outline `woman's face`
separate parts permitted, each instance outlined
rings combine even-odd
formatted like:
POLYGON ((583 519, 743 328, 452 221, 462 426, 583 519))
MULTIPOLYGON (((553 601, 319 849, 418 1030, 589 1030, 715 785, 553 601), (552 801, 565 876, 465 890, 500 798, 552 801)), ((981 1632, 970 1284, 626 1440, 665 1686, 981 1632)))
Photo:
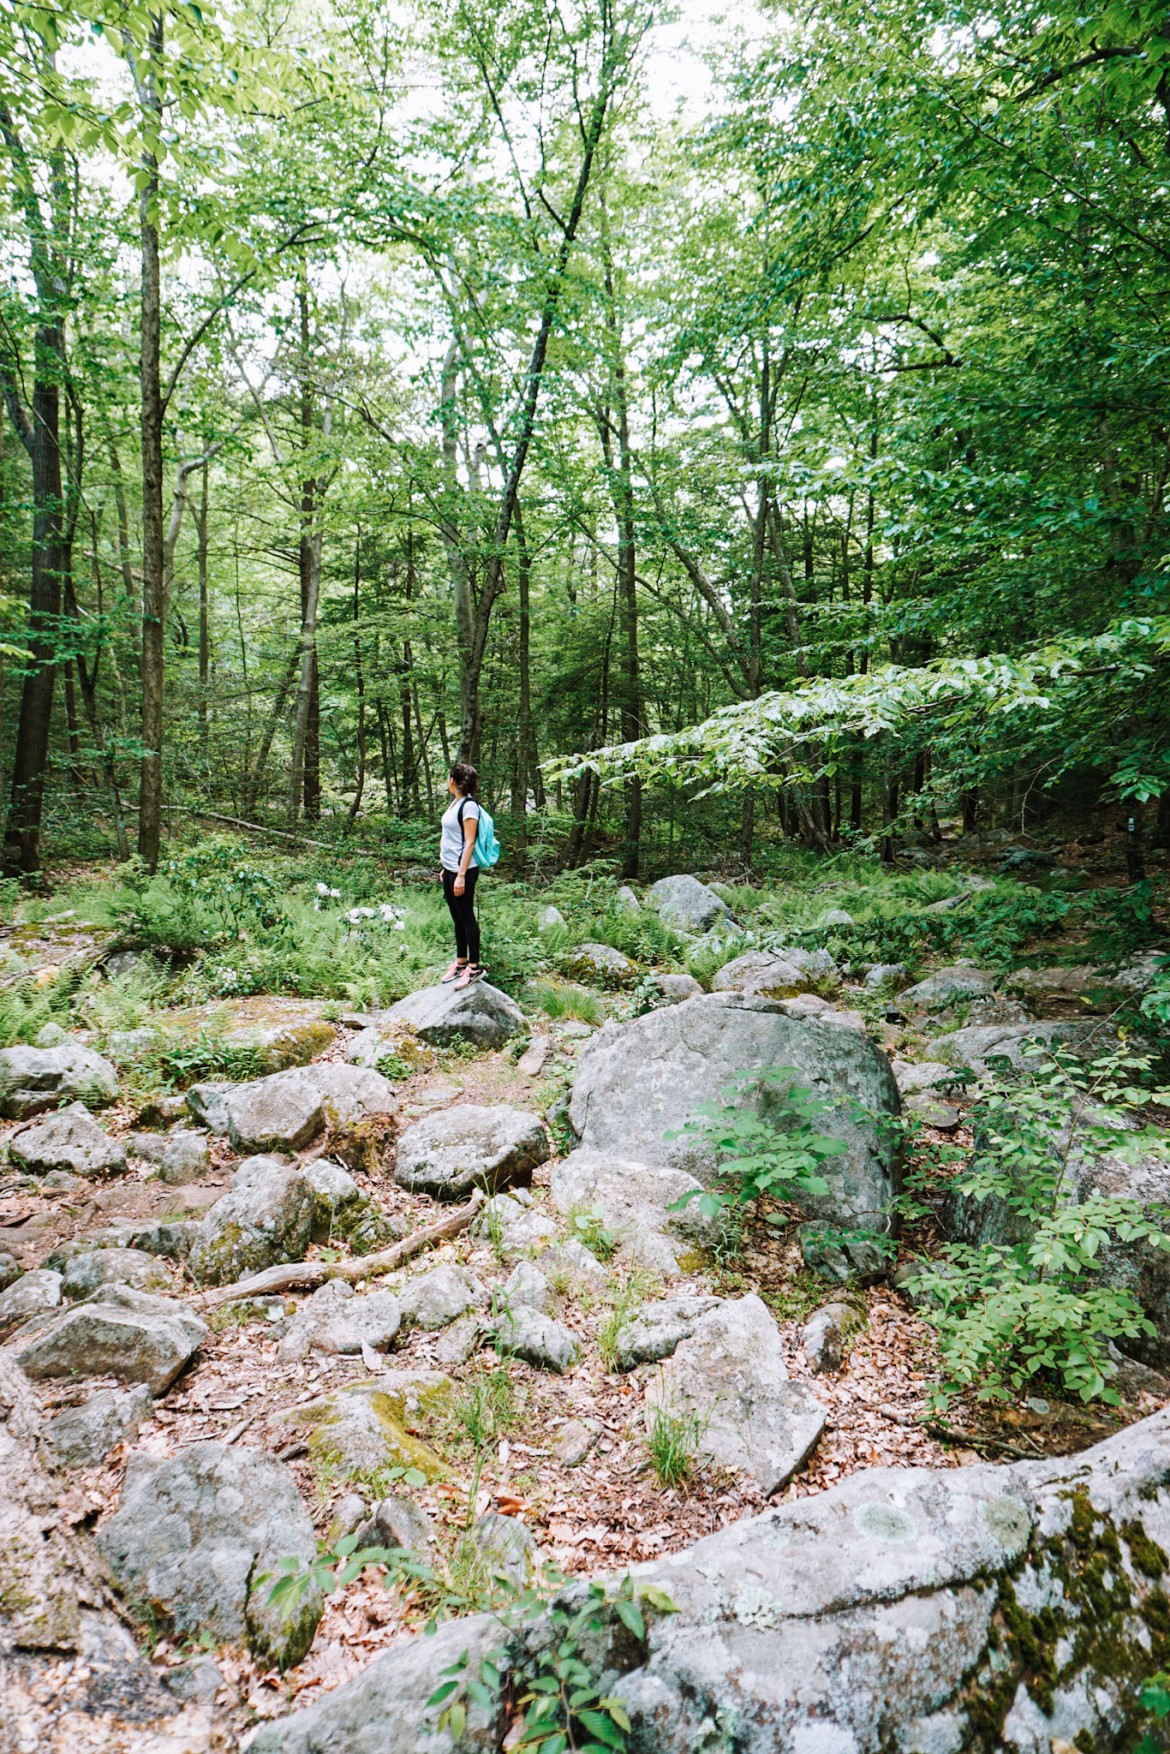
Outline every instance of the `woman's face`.
POLYGON ((449 776, 447 784, 448 793, 452 796, 459 796, 459 789, 453 777, 449 776))

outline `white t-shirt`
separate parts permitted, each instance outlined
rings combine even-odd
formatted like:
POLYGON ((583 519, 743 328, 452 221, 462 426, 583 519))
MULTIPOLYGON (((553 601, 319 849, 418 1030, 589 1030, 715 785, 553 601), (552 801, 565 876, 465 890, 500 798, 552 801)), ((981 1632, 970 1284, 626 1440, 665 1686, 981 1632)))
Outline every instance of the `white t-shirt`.
MULTIPOLYGON (((441 838, 440 855, 442 868, 457 873, 461 861, 464 843, 464 830, 459 821, 459 814, 462 806, 463 823, 470 821, 478 822, 480 810, 474 798, 453 798, 441 821, 441 838)), ((475 867, 477 862, 473 854, 469 865, 475 867)))

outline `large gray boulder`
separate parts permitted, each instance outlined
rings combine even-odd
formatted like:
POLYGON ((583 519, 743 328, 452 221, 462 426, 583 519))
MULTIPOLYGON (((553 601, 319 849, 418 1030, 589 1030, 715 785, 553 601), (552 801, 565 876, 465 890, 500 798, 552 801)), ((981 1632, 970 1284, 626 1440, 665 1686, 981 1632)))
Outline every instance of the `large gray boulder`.
POLYGON ((296 1151, 309 1143, 325 1126, 325 1115, 320 1091, 303 1068, 291 1068, 238 1087, 226 1100, 228 1131, 233 1147, 239 1152, 296 1151))
POLYGON ((444 1263, 409 1280, 398 1294, 403 1321, 427 1331, 439 1331, 468 1313, 485 1308, 489 1301, 488 1293, 482 1283, 464 1267, 451 1263, 444 1263))
POLYGON ((313 1186, 298 1169, 273 1156, 255 1156, 242 1163, 234 1176, 231 1190, 208 1209, 188 1258, 189 1271, 198 1284, 225 1285, 274 1264, 303 1259, 311 1240, 315 1201, 313 1186))
MULTIPOLYGON (((571 1125, 584 1147, 684 1169, 706 1184, 712 1180, 716 1159, 701 1141, 685 1135, 668 1140, 665 1135, 682 1127, 701 1102, 717 1100, 734 1079, 765 1069, 791 1069, 791 1078, 830 1103, 816 1128, 843 1141, 845 1153, 827 1160, 823 1171, 832 1191, 826 1198, 801 1202, 815 1215, 854 1225, 881 1227, 900 1183, 896 1140, 879 1122, 899 1112, 899 1098, 888 1060, 867 1037, 835 1023, 786 1015, 778 1002, 718 992, 604 1028, 581 1049, 570 1107, 571 1125)), ((754 1101, 760 1113, 775 1109, 783 1084, 765 1089, 754 1101)))
POLYGON ((481 979, 456 992, 454 983, 426 988, 407 997, 392 1006, 386 1016, 390 1022, 409 1025, 421 1039, 435 1046, 448 1046, 459 1040, 469 1041, 481 1049, 496 1049, 526 1030, 523 1011, 508 995, 481 979))
POLYGON ((27 1376, 37 1379, 109 1374, 123 1382, 143 1382, 155 1397, 164 1393, 200 1346, 208 1331, 205 1322, 178 1302, 122 1285, 107 1286, 98 1299, 75 1305, 49 1320, 17 1351, 17 1361, 27 1376))
POLYGON ((566 972, 576 980, 592 985, 619 988, 632 985, 638 976, 636 964, 618 950, 603 943, 589 941, 578 946, 571 952, 566 965, 566 972))
POLYGON ((245 1640, 257 1658, 283 1668, 302 1659, 309 1647, 324 1604, 317 1588, 270 1603, 270 1579, 286 1556, 308 1564, 317 1556, 313 1525, 287 1469, 249 1448, 205 1440, 162 1462, 139 1454, 131 1457, 118 1510, 99 1530, 96 1542, 130 1601, 186 1638, 209 1633, 218 1641, 245 1640))
POLYGON ((750 1474, 765 1494, 776 1492, 808 1458, 824 1427, 826 1413, 807 1383, 789 1380, 777 1324, 757 1295, 723 1301, 696 1319, 689 1337, 681 1339, 646 1389, 647 1422, 659 1415, 693 1415, 697 1421, 697 1454, 714 1464, 750 1474))
POLYGON ((159 1179, 167 1185, 185 1185, 202 1180, 210 1171, 210 1151, 208 1139, 203 1133, 187 1129, 177 1129, 169 1133, 135 1132, 128 1135, 123 1143, 130 1154, 157 1166, 159 1179))
POLYGON ((423 1192, 441 1200, 462 1200, 477 1186, 494 1193, 513 1186, 528 1186, 534 1168, 547 1160, 550 1151, 541 1117, 506 1105, 483 1106, 461 1105, 424 1117, 401 1135, 397 1143, 395 1178, 399 1185, 413 1192, 423 1192))
POLYGON ((963 1000, 972 1000, 991 996, 995 988, 994 974, 961 964, 937 970, 917 983, 904 989, 899 996, 899 1007, 904 1010, 925 1011, 945 1009, 963 1000))
POLYGON ((681 1342, 691 1336, 700 1318, 719 1305, 720 1298, 707 1295, 684 1295, 647 1303, 619 1327, 614 1348, 614 1360, 618 1370, 627 1372, 640 1364, 657 1362, 673 1354, 681 1342))
MULTIPOLYGON (((1129 1754, 1140 1739, 1138 1692, 1163 1646, 1170 1545, 1170 1410, 1163 1410, 1083 1454, 1066 1459, 945 1469, 868 1469, 831 1488, 732 1524, 679 1553, 633 1569, 635 1580, 666 1592, 679 1611, 650 1617, 647 1639, 635 1647, 616 1615, 595 1653, 601 1687, 622 1700, 632 1719, 631 1754, 995 1754, 1065 1754, 1074 1747, 1129 1754)), ((496 1625, 481 1615, 393 1647, 356 1678, 306 1709, 259 1731, 252 1754, 374 1754, 399 1745, 432 1754, 451 1754, 426 1703, 445 1669, 467 1651, 473 1673, 496 1625)), ((492 1718, 478 1717, 467 1746, 486 1754, 505 1734, 504 1701, 492 1718)), ((577 1584, 566 1599, 576 1607, 586 1586, 577 1584)))
POLYGON ((580 1345, 572 1331, 555 1319, 526 1304, 519 1304, 504 1311, 494 1323, 493 1338, 496 1349, 503 1356, 519 1358, 537 1368, 563 1374, 570 1370, 580 1356, 580 1345))
POLYGON ((23 1119, 58 1106, 62 1100, 77 1100, 90 1107, 102 1107, 117 1098, 117 1073, 109 1061, 81 1044, 68 1038, 57 1045, 45 1048, 18 1046, 0 1050, 0 1115, 12 1119, 23 1119))
POLYGON ((369 1128, 377 1120, 390 1121, 398 1106, 394 1085, 374 1068, 356 1064, 327 1062, 304 1067, 302 1074, 318 1092, 327 1124, 342 1135, 369 1128))
POLYGON ((127 1168, 126 1152, 121 1143, 113 1139, 92 1117, 84 1103, 76 1102, 63 1109, 23 1127, 10 1137, 8 1147, 10 1160, 29 1174, 44 1175, 54 1171, 62 1171, 89 1179, 122 1174, 127 1168))
POLYGON ((713 891, 694 876, 681 874, 661 879, 652 885, 647 894, 647 903, 656 908, 665 923, 683 932, 702 933, 717 925, 734 923, 730 907, 713 891))
POLYGON ((670 1277, 700 1266, 703 1253, 715 1247, 720 1239, 719 1220, 705 1217, 694 1197, 679 1209, 675 1209, 682 1198, 700 1192, 700 1184, 687 1172, 662 1163, 645 1163, 608 1152, 581 1148, 553 1165, 550 1192, 558 1210, 567 1215, 589 1214, 597 1219, 630 1259, 670 1277))
POLYGON ((185 1094, 186 1105, 195 1123, 204 1127, 217 1136, 227 1137, 229 1125, 227 1104, 229 1099, 242 1087, 237 1084, 221 1081, 203 1081, 190 1086, 185 1094))
POLYGON ((58 1308, 62 1301, 62 1274, 51 1269, 41 1268, 22 1274, 0 1294, 0 1338, 33 1316, 58 1308))
POLYGON ((1059 1021, 1016 1023, 991 1023, 969 1026, 939 1036, 928 1042, 924 1051, 931 1060, 955 1067, 967 1067, 981 1076, 991 1070, 991 1062, 1001 1061, 1016 1072, 1036 1065, 1043 1050, 1058 1046, 1086 1060, 1108 1053, 1117 1043, 1116 1033, 1103 1020, 1093 1021, 1059 1021))
POLYGON ((61 1287, 64 1298, 78 1299, 90 1296, 105 1286, 113 1284, 130 1285, 149 1291, 168 1292, 171 1288, 170 1276, 156 1255, 137 1248, 116 1246, 88 1250, 71 1258, 64 1267, 61 1287))

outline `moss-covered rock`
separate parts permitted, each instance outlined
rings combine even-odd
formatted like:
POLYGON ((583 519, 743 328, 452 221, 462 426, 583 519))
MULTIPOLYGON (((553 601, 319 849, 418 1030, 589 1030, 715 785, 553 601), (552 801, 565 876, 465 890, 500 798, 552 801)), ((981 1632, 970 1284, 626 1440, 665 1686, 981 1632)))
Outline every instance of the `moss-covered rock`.
POLYGON ((321 1472, 333 1478, 355 1479, 375 1477, 393 1468, 415 1468, 432 1483, 450 1478, 451 1470, 419 1433, 440 1425, 457 1389, 451 1378, 434 1371, 393 1371, 377 1378, 350 1385, 320 1400, 292 1410, 284 1417, 291 1426, 302 1432, 313 1461, 321 1472))

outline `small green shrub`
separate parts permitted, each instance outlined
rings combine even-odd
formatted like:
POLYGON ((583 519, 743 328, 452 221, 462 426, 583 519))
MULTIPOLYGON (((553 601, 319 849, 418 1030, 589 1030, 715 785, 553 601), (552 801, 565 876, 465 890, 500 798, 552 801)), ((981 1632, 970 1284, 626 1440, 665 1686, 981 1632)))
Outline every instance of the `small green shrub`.
POLYGON ((604 1021, 604 1006, 597 994, 575 984, 538 980, 530 983, 528 992, 533 1002, 548 1017, 555 1020, 576 1020, 595 1026, 604 1021))
POLYGON ((659 1482, 665 1487, 673 1488, 687 1480, 693 1472, 704 1428, 699 1416, 693 1410, 679 1411, 660 1406, 654 1409, 650 1423, 647 1441, 650 1459, 659 1482))
POLYGON ((680 1209, 697 1197, 704 1215, 713 1217, 769 1196, 780 1200, 829 1194, 829 1186, 821 1172, 824 1163, 847 1149, 841 1140, 817 1130, 813 1122, 833 1106, 793 1080, 793 1068, 769 1068, 740 1076, 721 1092, 722 1101, 698 1104, 695 1117, 667 1138, 692 1137, 714 1151, 717 1159, 716 1185, 709 1189, 693 1189, 671 1208, 680 1209))
POLYGON ((594 1254, 603 1264, 611 1260, 619 1245, 617 1237, 605 1227, 603 1216, 598 1208, 575 1209, 570 1214, 569 1222, 573 1236, 594 1254))

